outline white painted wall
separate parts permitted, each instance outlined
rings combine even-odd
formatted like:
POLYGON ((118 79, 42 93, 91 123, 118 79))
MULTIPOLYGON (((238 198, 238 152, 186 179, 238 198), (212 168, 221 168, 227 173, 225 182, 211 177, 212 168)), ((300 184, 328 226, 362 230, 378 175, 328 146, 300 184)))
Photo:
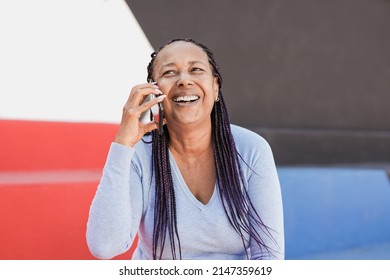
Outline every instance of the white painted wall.
POLYGON ((124 0, 19 0, 17 1, 0 1, 0 119, 12 119, 101 122, 118 123, 121 117, 121 111, 132 86, 146 81, 146 67, 150 59, 150 53, 154 51, 124 0))

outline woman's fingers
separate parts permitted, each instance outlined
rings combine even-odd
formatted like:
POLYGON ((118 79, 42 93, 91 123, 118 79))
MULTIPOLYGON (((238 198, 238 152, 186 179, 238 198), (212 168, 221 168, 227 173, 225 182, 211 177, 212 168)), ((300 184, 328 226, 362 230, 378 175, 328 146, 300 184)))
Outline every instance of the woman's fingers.
POLYGON ((142 112, 143 112, 149 109, 153 106, 163 101, 166 97, 166 95, 161 95, 157 97, 152 99, 149 101, 145 102, 140 106, 139 106, 142 112))
POLYGON ((130 106, 132 105, 127 103, 124 107, 123 110, 122 122, 126 122, 130 119, 135 119, 140 120, 142 114, 148 111, 149 110, 155 105, 163 101, 166 97, 166 95, 162 95, 157 97, 143 103, 139 106, 130 106))
POLYGON ((161 95, 162 93, 160 89, 159 89, 157 85, 149 83, 138 85, 137 85, 133 87, 130 93, 127 103, 133 107, 134 106, 138 106, 144 103, 145 99, 150 95, 161 95))
POLYGON ((157 85, 148 83, 149 84, 143 84, 133 87, 126 103, 123 108, 121 124, 115 141, 121 144, 132 146, 136 144, 141 139, 145 133, 149 132, 157 128, 157 124, 153 122, 145 124, 140 121, 141 115, 149 110, 153 106, 163 101, 166 96, 162 94, 157 85), (158 95, 156 98, 146 99, 149 96, 155 96, 158 95))
POLYGON ((154 96, 163 96, 160 90, 157 85, 149 83, 135 86, 132 90, 126 103, 124 107, 124 111, 129 111, 129 117, 133 117, 140 118, 142 113, 146 112, 146 111, 159 102, 163 101, 163 98, 158 98, 155 100, 154 96))

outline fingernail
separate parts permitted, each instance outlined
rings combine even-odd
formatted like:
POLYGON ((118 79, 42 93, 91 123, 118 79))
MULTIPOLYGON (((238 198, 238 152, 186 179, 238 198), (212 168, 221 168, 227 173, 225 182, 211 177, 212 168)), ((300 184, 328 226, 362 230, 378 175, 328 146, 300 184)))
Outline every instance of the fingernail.
POLYGON ((158 100, 162 100, 167 97, 166 96, 166 95, 161 95, 157 97, 158 100))

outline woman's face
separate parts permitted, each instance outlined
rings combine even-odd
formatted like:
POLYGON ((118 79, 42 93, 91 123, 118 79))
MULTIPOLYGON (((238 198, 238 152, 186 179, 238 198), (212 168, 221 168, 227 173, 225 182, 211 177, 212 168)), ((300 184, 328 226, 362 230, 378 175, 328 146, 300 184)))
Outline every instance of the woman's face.
POLYGON ((204 123, 210 123, 210 116, 214 103, 218 96, 218 79, 213 75, 212 68, 208 60, 207 54, 200 47, 188 42, 178 41, 164 47, 158 54, 154 64, 153 77, 162 92, 168 96, 163 100, 164 114, 169 126, 174 125, 185 125, 192 124, 201 125, 204 123))

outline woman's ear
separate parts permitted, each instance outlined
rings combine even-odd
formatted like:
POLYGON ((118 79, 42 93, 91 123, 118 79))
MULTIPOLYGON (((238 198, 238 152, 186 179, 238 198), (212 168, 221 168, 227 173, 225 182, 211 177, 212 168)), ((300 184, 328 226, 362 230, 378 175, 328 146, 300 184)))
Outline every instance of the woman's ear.
POLYGON ((219 98, 218 93, 219 95, 219 85, 218 78, 216 77, 214 77, 213 83, 214 95, 214 99, 216 102, 219 98))

